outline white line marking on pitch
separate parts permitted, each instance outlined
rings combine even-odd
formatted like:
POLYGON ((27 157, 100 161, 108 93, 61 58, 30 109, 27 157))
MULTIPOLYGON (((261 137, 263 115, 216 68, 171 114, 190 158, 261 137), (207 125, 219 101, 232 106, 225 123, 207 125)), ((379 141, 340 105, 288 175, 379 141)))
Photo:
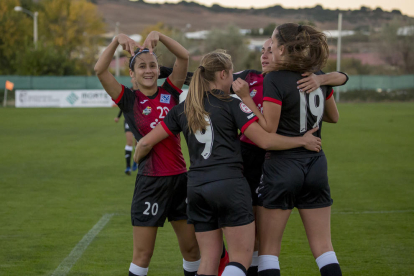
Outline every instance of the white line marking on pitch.
POLYGON ((82 255, 86 249, 93 240, 105 226, 111 218, 112 218, 113 214, 105 214, 82 239, 73 249, 69 255, 64 259, 53 273, 52 276, 66 276, 72 267, 82 255))
POLYGON ((332 214, 387 214, 404 213, 414 213, 414 210, 390 210, 388 211, 354 211, 342 212, 338 211, 338 212, 333 211, 332 214))

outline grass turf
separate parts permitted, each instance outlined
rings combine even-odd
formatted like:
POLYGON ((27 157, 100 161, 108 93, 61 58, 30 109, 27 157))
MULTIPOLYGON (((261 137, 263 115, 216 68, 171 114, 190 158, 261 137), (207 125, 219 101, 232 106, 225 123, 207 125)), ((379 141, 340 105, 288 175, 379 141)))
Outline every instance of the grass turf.
MULTIPOLYGON (((114 109, 26 109, 2 108, 0 115, 0 275, 50 275, 104 214, 115 214, 74 265, 68 275, 126 275, 132 255, 132 231, 129 214, 134 184, 134 176, 124 176, 124 139, 122 123, 114 124, 113 119, 118 111, 114 109)), ((414 103, 382 103, 378 104, 339 104, 341 118, 337 125, 323 124, 323 147, 328 159, 331 190, 334 201, 332 219, 332 239, 344 275, 413 275, 414 267, 414 168, 414 126, 414 103), (409 212, 378 213, 399 210, 409 212), (373 211, 366 213, 354 212, 373 211)), ((320 275, 310 251, 299 215, 295 212, 290 219, 285 232, 280 259, 283 276, 320 275)), ((154 255, 150 266, 149 275, 182 275, 182 262, 174 232, 167 222, 159 231, 154 255)))

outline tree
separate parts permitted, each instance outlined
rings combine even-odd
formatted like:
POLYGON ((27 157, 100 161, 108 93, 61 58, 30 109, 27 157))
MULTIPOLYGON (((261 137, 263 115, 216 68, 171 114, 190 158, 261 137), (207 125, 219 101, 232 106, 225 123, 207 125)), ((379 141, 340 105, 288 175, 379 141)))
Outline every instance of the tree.
POLYGON ((403 21, 393 20, 388 24, 383 27, 380 36, 379 50, 382 59, 392 66, 401 67, 403 73, 410 74, 414 73, 414 53, 413 49, 414 41, 414 22, 411 20, 403 21))
POLYGON ((210 52, 219 49, 225 49, 230 56, 231 54, 235 72, 236 71, 243 70, 243 65, 248 54, 247 41, 244 36, 240 33, 239 28, 233 25, 230 25, 223 29, 212 29, 208 35, 206 39, 205 45, 206 51, 210 52))
POLYGON ((14 6, 20 6, 21 2, 18 0, 1 0, 0 5, 0 74, 10 74, 15 71, 15 60, 17 55, 23 51, 30 41, 33 48, 33 22, 30 17, 18 12, 14 11, 14 6))
POLYGON ((29 0, 0 0, 0 74, 31 74, 35 75, 44 74, 93 74, 93 66, 96 61, 100 36, 104 31, 103 19, 98 13, 95 5, 85 0, 43 0, 37 3, 29 0), (33 36, 33 18, 23 13, 14 11, 14 6, 22 6, 30 11, 39 11, 38 22, 39 27, 38 34, 38 49, 34 51, 33 36), (63 68, 56 68, 60 63, 63 68))

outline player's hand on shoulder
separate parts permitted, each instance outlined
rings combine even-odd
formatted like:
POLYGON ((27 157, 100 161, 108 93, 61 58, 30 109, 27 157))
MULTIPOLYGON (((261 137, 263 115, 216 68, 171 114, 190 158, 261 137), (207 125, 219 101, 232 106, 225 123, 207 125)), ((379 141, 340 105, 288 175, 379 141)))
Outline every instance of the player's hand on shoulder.
POLYGON ((301 75, 305 78, 303 78, 297 82, 298 86, 297 88, 302 92, 310 93, 311 92, 319 88, 321 83, 318 75, 308 72, 301 75))
POLYGON ((319 152, 321 149, 321 140, 320 138, 313 135, 313 133, 317 131, 319 128, 320 127, 316 127, 306 132, 304 136, 303 135, 304 143, 305 143, 304 147, 309 150, 319 152))
POLYGON ((145 48, 148 48, 151 54, 152 53, 153 53, 154 48, 156 47, 160 38, 159 34, 160 33, 156 31, 152 31, 147 37, 144 42, 144 43, 141 48, 141 50, 145 48))
POLYGON ((242 99, 248 97, 250 97, 249 84, 244 80, 240 78, 237 78, 232 84, 233 91, 242 99))
POLYGON ((124 34, 120 34, 115 37, 120 45, 122 46, 123 50, 127 51, 132 55, 134 55, 135 48, 140 48, 140 45, 132 39, 126 35, 124 34))

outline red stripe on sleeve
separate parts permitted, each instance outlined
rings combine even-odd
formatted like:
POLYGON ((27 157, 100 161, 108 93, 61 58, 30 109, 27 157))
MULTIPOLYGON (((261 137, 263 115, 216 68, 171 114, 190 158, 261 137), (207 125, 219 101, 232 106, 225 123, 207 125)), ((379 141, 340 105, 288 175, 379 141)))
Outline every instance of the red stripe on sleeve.
POLYGON ((269 101, 275 103, 279 105, 282 105, 282 101, 269 97, 265 97, 264 96, 263 101, 269 101))
POLYGON ((170 81, 169 77, 168 76, 167 81, 176 91, 177 91, 181 94, 183 91, 177 87, 170 81))
POLYGON ((330 93, 326 98, 326 100, 329 100, 332 96, 334 92, 333 88, 330 93))
POLYGON ((125 87, 126 86, 122 85, 122 90, 120 94, 117 99, 114 100, 113 98, 113 100, 117 105, 120 101, 124 93, 125 87))
POLYGON ((171 136, 175 136, 168 128, 164 122, 162 120, 161 125, 167 133, 171 136))
POLYGON ((249 126, 253 123, 259 120, 260 119, 256 116, 253 118, 245 124, 243 126, 241 129, 241 132, 244 133, 244 132, 247 128, 249 126))

